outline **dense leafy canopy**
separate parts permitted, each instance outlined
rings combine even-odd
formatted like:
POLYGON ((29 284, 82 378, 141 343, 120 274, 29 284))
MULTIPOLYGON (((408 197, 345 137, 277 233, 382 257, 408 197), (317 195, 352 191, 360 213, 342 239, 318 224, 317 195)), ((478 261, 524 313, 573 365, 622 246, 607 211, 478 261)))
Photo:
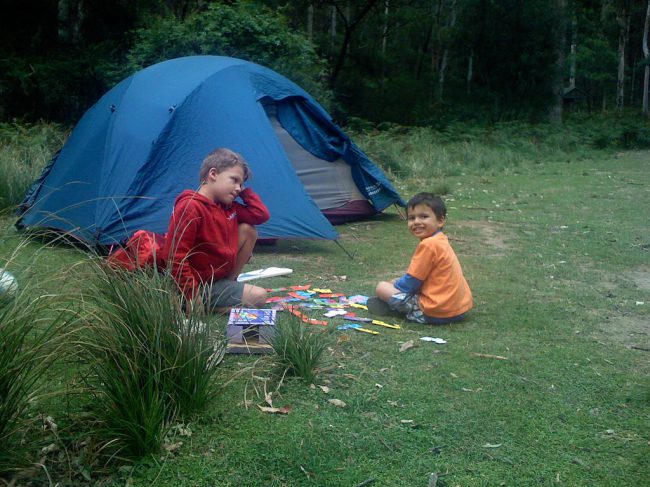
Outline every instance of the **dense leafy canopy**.
POLYGON ((616 105, 640 107, 642 71, 645 65, 641 47, 646 2, 627 0, 383 0, 228 0, 146 0, 103 2, 99 0, 9 0, 0 7, 7 22, 0 33, 0 120, 15 118, 74 122, 97 98, 121 78, 157 61, 190 54, 217 54, 235 56, 263 64, 282 73, 306 88, 340 117, 354 116, 376 121, 443 125, 448 119, 545 119, 551 110, 561 104, 561 93, 570 92, 563 105, 586 110, 614 109, 616 105))

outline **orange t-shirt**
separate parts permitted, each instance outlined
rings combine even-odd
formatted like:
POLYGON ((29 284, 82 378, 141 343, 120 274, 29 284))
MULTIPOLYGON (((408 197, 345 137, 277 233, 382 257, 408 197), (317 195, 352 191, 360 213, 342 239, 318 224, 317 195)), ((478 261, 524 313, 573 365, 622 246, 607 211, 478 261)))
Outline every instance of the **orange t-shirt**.
POLYGON ((421 240, 416 249, 411 261, 407 273, 423 282, 419 292, 419 304, 425 315, 437 318, 447 318, 456 316, 469 311, 473 307, 472 293, 464 277, 458 258, 449 243, 447 237, 441 231, 432 236, 421 240))

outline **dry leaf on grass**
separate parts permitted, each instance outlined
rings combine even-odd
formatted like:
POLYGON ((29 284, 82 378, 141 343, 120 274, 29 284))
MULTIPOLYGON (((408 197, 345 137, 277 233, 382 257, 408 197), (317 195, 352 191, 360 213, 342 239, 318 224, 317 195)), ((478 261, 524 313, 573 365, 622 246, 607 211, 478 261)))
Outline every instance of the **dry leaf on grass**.
POLYGON ((166 443, 164 446, 165 451, 169 453, 173 453, 180 449, 184 442, 180 441, 178 442, 170 443, 166 443))
POLYGON ((329 399, 328 402, 335 406, 340 407, 346 407, 346 403, 344 401, 337 399, 329 399))
POLYGON ((281 414, 285 415, 290 413, 292 408, 292 407, 288 405, 279 408, 273 407, 267 407, 258 405, 258 408, 263 412, 274 414, 281 414))
POLYGON ((330 392, 330 388, 326 386, 322 385, 317 386, 322 390, 322 392, 326 394, 330 392))
POLYGON ((503 356, 488 354, 479 353, 475 352, 472 352, 471 355, 483 358, 490 358, 500 360, 508 360, 508 358, 503 356))
POLYGON ((409 340, 409 341, 403 343, 400 347, 399 351, 402 352, 414 347, 414 343, 413 340, 409 340))

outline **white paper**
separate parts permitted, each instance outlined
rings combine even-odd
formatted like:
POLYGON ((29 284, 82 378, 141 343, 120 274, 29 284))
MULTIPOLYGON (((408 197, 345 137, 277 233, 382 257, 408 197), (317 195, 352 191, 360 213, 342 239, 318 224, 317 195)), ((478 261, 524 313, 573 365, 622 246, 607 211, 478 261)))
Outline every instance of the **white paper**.
POLYGON ((437 343, 439 344, 443 344, 447 343, 447 341, 441 338, 440 338, 425 336, 426 337, 421 337, 420 340, 424 341, 437 343))
POLYGON ((271 267, 267 267, 269 268, 260 269, 246 272, 239 275, 237 279, 238 282, 243 282, 255 279, 261 278, 272 277, 291 274, 293 270, 289 268, 271 267))

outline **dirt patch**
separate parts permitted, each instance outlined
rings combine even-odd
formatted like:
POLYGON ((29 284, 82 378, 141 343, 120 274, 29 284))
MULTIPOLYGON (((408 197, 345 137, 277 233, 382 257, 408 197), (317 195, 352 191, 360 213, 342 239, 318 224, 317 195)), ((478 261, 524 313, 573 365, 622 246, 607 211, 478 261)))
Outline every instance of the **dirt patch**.
POLYGON ((628 272, 626 276, 635 283, 636 287, 640 290, 646 291, 650 291, 650 268, 643 268, 628 272))
MULTIPOLYGON (((461 231, 468 229, 479 234, 478 239, 480 246, 482 255, 503 256, 512 246, 506 242, 513 236, 512 230, 506 225, 501 223, 482 221, 465 221, 456 223, 455 222, 454 227, 461 231)), ((463 242, 462 238, 451 235, 450 239, 454 244, 454 239, 463 242)))
POLYGON ((642 317, 626 316, 614 316, 599 325, 593 335, 597 341, 614 344, 621 345, 627 348, 633 348, 646 350, 650 351, 650 322, 642 317))

